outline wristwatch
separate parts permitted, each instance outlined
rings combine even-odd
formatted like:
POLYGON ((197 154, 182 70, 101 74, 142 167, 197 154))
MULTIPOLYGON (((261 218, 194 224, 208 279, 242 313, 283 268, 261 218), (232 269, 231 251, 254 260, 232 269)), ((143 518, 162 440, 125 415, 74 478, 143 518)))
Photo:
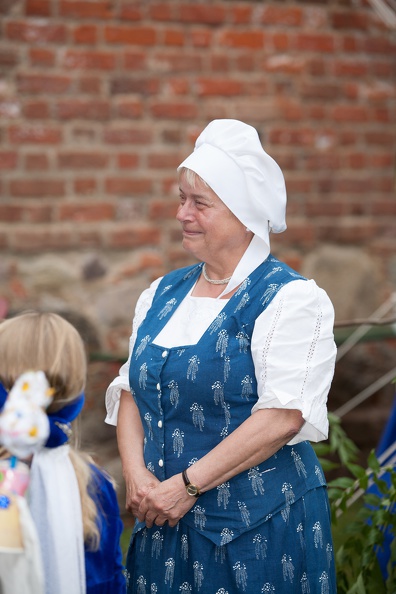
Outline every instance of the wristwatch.
POLYGON ((194 497, 199 497, 201 493, 200 492, 199 487, 189 481, 186 470, 185 469, 182 473, 182 477, 185 485, 187 494, 194 497))

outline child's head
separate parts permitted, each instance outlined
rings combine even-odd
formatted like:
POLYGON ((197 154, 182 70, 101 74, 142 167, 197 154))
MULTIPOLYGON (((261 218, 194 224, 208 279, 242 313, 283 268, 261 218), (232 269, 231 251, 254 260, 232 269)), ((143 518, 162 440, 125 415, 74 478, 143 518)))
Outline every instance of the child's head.
POLYGON ((84 344, 78 331, 65 319, 55 313, 31 311, 21 314, 0 323, 0 381, 6 389, 10 390, 18 377, 24 372, 41 370, 45 373, 50 385, 54 390, 53 401, 47 412, 58 410, 77 397, 84 389, 87 370, 87 362, 84 344))

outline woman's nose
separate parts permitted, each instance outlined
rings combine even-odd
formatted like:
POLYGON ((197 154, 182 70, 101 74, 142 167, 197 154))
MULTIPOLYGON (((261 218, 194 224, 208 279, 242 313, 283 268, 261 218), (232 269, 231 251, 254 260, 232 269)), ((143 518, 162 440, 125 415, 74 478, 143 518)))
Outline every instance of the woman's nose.
POLYGON ((180 204, 177 210, 176 216, 177 220, 181 221, 186 220, 190 218, 192 218, 192 209, 187 200, 182 204, 180 204))

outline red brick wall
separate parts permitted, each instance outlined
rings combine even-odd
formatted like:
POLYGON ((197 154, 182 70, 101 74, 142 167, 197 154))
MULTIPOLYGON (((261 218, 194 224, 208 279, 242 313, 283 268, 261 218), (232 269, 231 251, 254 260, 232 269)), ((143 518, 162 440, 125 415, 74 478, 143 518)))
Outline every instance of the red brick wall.
POLYGON ((285 174, 289 197, 288 230, 277 242, 293 265, 299 266, 304 256, 321 245, 354 246, 376 258, 385 283, 396 283, 393 259, 396 247, 395 154, 395 33, 381 21, 368 2, 347 0, 311 1, 226 1, 28 0, 0 0, 1 22, 0 59, 0 246, 5 257, 0 268, 0 293, 20 307, 31 302, 30 282, 19 273, 28 263, 46 253, 64 257, 107 256, 109 269, 121 258, 124 262, 116 278, 107 276, 107 283, 138 279, 142 287, 149 279, 188 260, 180 249, 178 227, 173 218, 176 204, 175 168, 192 149, 194 139, 209 120, 216 118, 239 118, 258 128, 267 151, 278 161, 285 174))

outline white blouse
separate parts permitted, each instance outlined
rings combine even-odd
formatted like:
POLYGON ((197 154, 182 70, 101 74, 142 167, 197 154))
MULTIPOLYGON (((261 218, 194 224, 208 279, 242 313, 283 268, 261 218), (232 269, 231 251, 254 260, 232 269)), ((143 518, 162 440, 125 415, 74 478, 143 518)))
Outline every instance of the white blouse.
MULTIPOLYGON (((258 389, 258 400, 252 409, 252 414, 259 409, 272 408, 297 409, 301 411, 305 422, 299 433, 290 441, 289 446, 304 440, 317 442, 328 438, 327 398, 334 372, 336 349, 333 336, 334 310, 331 302, 325 291, 318 287, 314 281, 295 280, 284 286, 257 319, 253 330, 251 348, 258 389)), ((226 299, 195 297, 188 294, 161 332, 157 336, 153 342, 167 348, 196 343, 227 302, 226 299)), ((136 308, 129 345, 129 358, 108 388, 106 394, 107 423, 116 425, 121 389, 129 391, 129 364, 138 329, 151 305, 155 291, 161 279, 157 279, 139 298, 136 308)))

